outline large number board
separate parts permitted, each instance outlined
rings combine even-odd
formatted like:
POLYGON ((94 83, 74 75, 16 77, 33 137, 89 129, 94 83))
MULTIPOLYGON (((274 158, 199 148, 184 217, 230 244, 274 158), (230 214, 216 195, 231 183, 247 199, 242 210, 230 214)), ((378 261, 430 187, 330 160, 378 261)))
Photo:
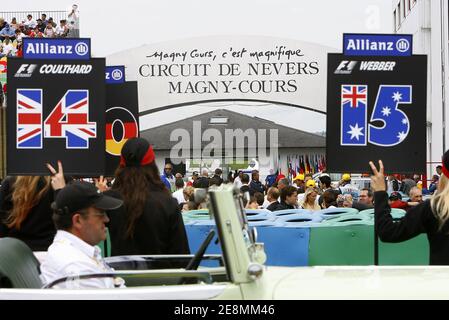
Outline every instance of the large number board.
POLYGON ((326 150, 327 156, 327 168, 329 172, 369 172, 368 161, 382 159, 388 170, 400 173, 418 173, 425 172, 426 152, 426 101, 427 57, 423 55, 404 57, 345 56, 341 54, 328 54, 327 118, 326 150))
POLYGON ((105 85, 104 80, 105 60, 99 58, 86 61, 74 60, 57 61, 53 60, 31 60, 10 58, 8 62, 8 97, 7 120, 7 174, 12 175, 48 175, 48 170, 44 164, 51 163, 55 165, 57 160, 61 160, 66 174, 81 176, 96 176, 104 173, 105 127, 105 85))

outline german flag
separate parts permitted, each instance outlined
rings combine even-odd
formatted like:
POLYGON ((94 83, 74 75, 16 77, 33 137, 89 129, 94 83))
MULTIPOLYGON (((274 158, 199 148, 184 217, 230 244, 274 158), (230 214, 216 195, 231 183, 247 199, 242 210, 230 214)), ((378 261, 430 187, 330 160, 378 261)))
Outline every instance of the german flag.
POLYGON ((106 152, 114 156, 120 156, 121 150, 123 146, 127 140, 134 137, 138 137, 138 133, 139 133, 137 121, 130 111, 124 108, 120 107, 116 107, 106 110, 106 152))

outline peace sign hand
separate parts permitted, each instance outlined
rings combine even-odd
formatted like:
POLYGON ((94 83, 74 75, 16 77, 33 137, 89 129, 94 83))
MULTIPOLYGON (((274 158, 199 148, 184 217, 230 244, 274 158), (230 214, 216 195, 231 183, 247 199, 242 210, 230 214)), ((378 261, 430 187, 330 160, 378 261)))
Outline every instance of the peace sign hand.
POLYGON ((379 160, 379 172, 376 167, 372 161, 368 162, 372 170, 373 174, 371 177, 371 187, 374 192, 379 191, 386 191, 385 180, 384 171, 384 167, 382 161, 383 160, 379 160))
POLYGON ((99 179, 94 179, 96 187, 100 190, 98 191, 102 192, 106 191, 110 189, 107 185, 107 179, 106 179, 102 176, 101 175, 99 179))
POLYGON ((61 161, 58 161, 58 171, 56 171, 48 162, 46 165, 49 170, 51 174, 51 184, 53 189, 56 190, 61 189, 65 187, 65 182, 62 165, 61 161))

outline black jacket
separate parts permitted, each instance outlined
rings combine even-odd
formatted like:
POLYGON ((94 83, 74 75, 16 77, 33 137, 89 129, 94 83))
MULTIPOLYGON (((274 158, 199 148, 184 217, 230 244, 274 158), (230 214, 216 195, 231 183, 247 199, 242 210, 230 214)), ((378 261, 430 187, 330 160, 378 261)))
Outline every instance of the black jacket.
POLYGON ((277 209, 280 205, 281 204, 277 201, 276 201, 272 203, 266 208, 266 209, 270 211, 276 211, 279 209, 277 209))
MULTIPOLYGON (((11 237, 19 239, 23 241, 34 251, 46 251, 52 242, 56 231, 52 218, 51 202, 53 202, 55 192, 50 188, 43 196, 37 205, 32 208, 24 221, 23 221, 19 230, 15 228, 8 228, 5 223, 5 220, 9 215, 13 205, 12 202, 12 189, 16 179, 15 177, 8 177, 3 182, 0 189, 0 237, 11 237)), ((46 185, 42 178, 38 183, 39 191, 46 185)))
POLYGON ((272 211, 275 211, 291 209, 296 209, 295 207, 284 202, 282 202, 276 207, 276 209, 272 211))
POLYGON ((429 261, 430 265, 449 265, 449 221, 444 225, 441 231, 438 231, 439 224, 431 209, 430 200, 425 201, 410 210, 401 220, 394 222, 390 214, 391 209, 388 203, 388 194, 383 191, 374 193, 376 228, 380 239, 385 242, 400 242, 408 240, 422 233, 427 233, 429 244, 430 253, 429 261))
MULTIPOLYGON (((144 208, 144 212, 136 221, 133 238, 126 238, 127 217, 124 206, 108 212, 110 220, 108 225, 111 239, 111 251, 112 255, 149 255, 172 254, 189 254, 190 252, 184 224, 176 199, 172 198, 170 194, 162 191, 151 191, 144 208)), ((109 190, 104 194, 121 199, 120 195, 117 191, 109 190)))
POLYGON ((260 181, 258 180, 252 180, 250 183, 249 188, 249 192, 252 197, 256 192, 264 193, 264 187, 260 181))

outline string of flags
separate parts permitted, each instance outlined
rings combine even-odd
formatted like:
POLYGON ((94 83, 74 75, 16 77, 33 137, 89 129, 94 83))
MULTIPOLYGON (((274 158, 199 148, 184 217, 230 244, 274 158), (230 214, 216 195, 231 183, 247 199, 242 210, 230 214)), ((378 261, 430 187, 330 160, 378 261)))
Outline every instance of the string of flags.
POLYGON ((307 154, 305 155, 287 155, 287 159, 288 177, 289 179, 293 179, 297 174, 306 174, 310 173, 314 174, 320 172, 326 171, 326 159, 324 155, 320 154, 307 154))

